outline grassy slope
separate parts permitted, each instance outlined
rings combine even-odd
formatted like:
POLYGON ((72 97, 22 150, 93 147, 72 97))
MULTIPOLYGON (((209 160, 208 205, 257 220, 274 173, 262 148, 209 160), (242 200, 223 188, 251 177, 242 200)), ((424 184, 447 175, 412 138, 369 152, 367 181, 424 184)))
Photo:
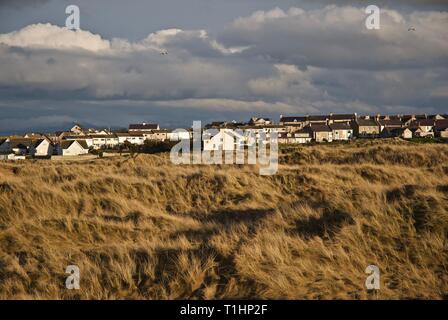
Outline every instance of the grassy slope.
POLYGON ((172 166, 166 155, 141 155, 136 158, 105 159, 76 163, 64 162, 0 163, 0 298, 86 298, 91 299, 146 298, 356 298, 448 298, 448 145, 425 145, 371 142, 363 144, 312 146, 284 151, 280 173, 271 177, 259 177, 257 168, 249 166, 172 166), (364 268, 374 263, 381 268, 381 290, 377 293, 366 292, 364 268), (80 265, 81 273, 81 291, 65 290, 65 267, 70 264, 80 265))

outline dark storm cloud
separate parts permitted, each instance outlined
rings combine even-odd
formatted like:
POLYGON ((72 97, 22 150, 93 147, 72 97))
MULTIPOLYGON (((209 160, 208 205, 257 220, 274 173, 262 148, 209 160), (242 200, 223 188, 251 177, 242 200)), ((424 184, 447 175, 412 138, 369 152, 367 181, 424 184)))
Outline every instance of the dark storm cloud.
MULTIPOLYGON (((448 12, 415 9, 414 11, 382 9, 381 30, 367 30, 364 25, 366 14, 360 6, 316 6, 306 7, 269 8, 245 15, 234 12, 235 19, 224 29, 211 31, 204 29, 168 29, 145 34, 140 40, 112 39, 85 31, 72 32, 53 24, 34 24, 0 35, 0 115, 0 133, 13 129, 28 130, 35 128, 60 128, 74 121, 89 123, 97 127, 124 125, 130 122, 155 120, 172 127, 185 126, 195 119, 212 120, 243 120, 251 114, 276 118, 279 114, 345 112, 371 113, 438 112, 445 113, 448 100, 448 40, 446 32, 448 12), (416 28, 415 32, 407 31, 410 24, 416 28), (160 55, 161 50, 167 50, 169 55, 160 55)), ((426 4, 437 5, 435 1, 426 4)))
POLYGON ((50 1, 51 0, 0 0, 0 7, 12 7, 16 8, 31 7, 35 7, 41 5, 50 1))
POLYGON ((248 57, 258 56, 274 63, 284 63, 302 66, 312 65, 321 67, 370 69, 409 68, 441 66, 448 64, 448 39, 445 31, 448 24, 448 14, 433 12, 404 14, 391 10, 383 10, 381 16, 381 30, 367 30, 365 26, 366 15, 363 10, 352 7, 327 7, 322 9, 306 11, 296 8, 285 11, 278 8, 270 11, 260 11, 248 17, 239 18, 224 32, 219 36, 219 40, 228 46, 247 46, 251 48, 242 54, 248 57), (410 25, 416 28, 416 33, 407 31, 410 25))

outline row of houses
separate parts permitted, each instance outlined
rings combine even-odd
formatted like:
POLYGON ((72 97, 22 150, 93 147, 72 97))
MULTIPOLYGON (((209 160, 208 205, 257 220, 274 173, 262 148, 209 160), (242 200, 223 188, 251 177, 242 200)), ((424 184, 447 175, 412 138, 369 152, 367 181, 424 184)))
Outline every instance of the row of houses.
POLYGON ((298 136, 302 137, 308 134, 310 139, 318 142, 340 140, 350 140, 354 138, 358 138, 401 137, 407 139, 418 137, 433 137, 448 138, 448 115, 424 115, 362 116, 358 117, 355 113, 346 115, 311 116, 299 117, 281 117, 280 122, 287 130, 291 134, 288 136, 298 136))
MULTIPOLYGON (((277 133, 278 144, 305 144, 313 141, 318 142, 347 141, 357 138, 400 137, 407 139, 415 137, 432 137, 448 138, 448 115, 391 115, 359 116, 355 114, 339 114, 296 116, 280 116, 280 121, 276 125, 271 119, 253 117, 247 123, 227 122, 213 122, 205 126, 205 130, 202 136, 204 150, 234 150, 236 143, 251 144, 250 138, 256 139, 263 135, 269 139, 273 131, 277 133), (213 134, 209 133, 213 129, 213 134)), ((192 129, 186 129, 181 131, 165 129, 161 129, 158 124, 148 123, 130 124, 127 130, 113 131, 109 129, 83 129, 78 123, 67 131, 48 134, 30 133, 20 136, 13 136, 0 139, 0 159, 22 158, 26 156, 37 157, 48 157, 52 155, 75 156, 86 154, 93 150, 112 149, 128 145, 143 145, 147 141, 177 141, 185 139, 192 139, 193 134, 192 129)))
POLYGON ((247 124, 232 122, 213 122, 205 127, 208 128, 214 128, 220 130, 219 134, 208 144, 213 145, 218 145, 217 140, 226 140, 221 137, 227 134, 226 129, 241 129, 247 132, 253 131, 257 136, 260 132, 264 132, 268 138, 272 131, 278 132, 278 142, 285 144, 301 144, 308 143, 313 141, 318 142, 349 141, 355 138, 379 138, 400 137, 406 139, 417 137, 433 137, 448 138, 448 115, 426 115, 358 116, 356 114, 337 114, 310 116, 291 116, 285 117, 281 116, 279 124, 275 125, 270 119, 264 118, 252 118, 247 124))
POLYGON ((27 156, 36 157, 49 157, 53 155, 62 155, 62 156, 87 154, 89 152, 89 148, 83 140, 63 141, 61 143, 55 144, 47 137, 35 139, 36 138, 12 137, 0 139, 0 159, 23 159, 27 156))
POLYGON ((11 136, 0 139, 0 159, 21 159, 26 156, 37 157, 49 157, 54 155, 67 156, 76 156, 87 154, 93 150, 112 149, 128 145, 143 145, 147 140, 162 141, 177 141, 183 139, 188 139, 192 136, 190 132, 178 132, 173 130, 161 129, 158 124, 131 124, 127 132, 116 132, 106 129, 99 130, 91 129, 83 129, 79 124, 75 124, 70 130, 48 134, 32 133, 28 133, 23 136, 11 136))

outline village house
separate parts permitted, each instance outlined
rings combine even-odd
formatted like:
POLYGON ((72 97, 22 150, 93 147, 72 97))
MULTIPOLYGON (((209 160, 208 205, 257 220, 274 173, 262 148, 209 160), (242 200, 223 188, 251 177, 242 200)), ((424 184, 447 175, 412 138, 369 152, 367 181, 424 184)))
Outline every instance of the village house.
POLYGON ((44 138, 46 139, 41 139, 35 140, 33 144, 30 146, 29 153, 31 156, 38 157, 48 157, 52 155, 53 153, 53 146, 52 142, 48 139, 44 138))
POLYGON ((135 132, 146 131, 159 130, 160 128, 158 124, 144 123, 140 124, 130 124, 129 127, 128 132, 135 132))
POLYGON ((287 131, 292 132, 299 130, 305 127, 308 123, 307 118, 306 116, 292 117, 283 117, 281 114, 280 119, 280 125, 286 127, 287 131))
POLYGON ((203 140, 203 149, 207 151, 216 151, 220 150, 227 151, 232 151, 236 150, 239 146, 244 145, 247 140, 243 133, 231 129, 227 129, 223 128, 224 129, 220 129, 218 133, 214 135, 212 135, 205 131, 202 138, 203 140))
POLYGON ((427 119, 432 120, 443 120, 447 118, 445 118, 446 114, 445 116, 439 114, 436 114, 432 115, 428 115, 427 119))
POLYGON ((333 140, 333 132, 331 128, 327 125, 325 124, 310 124, 309 129, 310 127, 311 133, 312 131, 313 139, 317 142, 332 142, 333 140))
POLYGON ((334 114, 330 113, 329 120, 329 124, 336 123, 341 123, 350 124, 351 122, 356 120, 357 116, 357 114, 356 113, 352 114, 334 114))
POLYGON ((99 150, 97 149, 113 148, 117 147, 119 145, 119 141, 117 136, 114 134, 110 134, 112 135, 91 135, 88 137, 92 139, 92 145, 94 149, 99 150))
POLYGON ((411 139, 413 136, 413 132, 411 129, 407 128, 384 128, 380 135, 383 138, 402 137, 400 138, 407 139, 411 139))
POLYGON ((334 123, 329 125, 329 126, 332 131, 333 140, 340 141, 347 141, 353 139, 353 130, 351 126, 348 123, 344 122, 336 122, 334 123))
POLYGON ((118 144, 121 145, 127 143, 135 145, 143 145, 146 139, 145 136, 141 133, 116 133, 116 135, 118 139, 118 144))
POLYGON ((448 138, 448 117, 447 119, 441 120, 436 120, 435 122, 434 131, 436 136, 442 138, 448 138))
POLYGON ((279 125, 266 125, 264 126, 245 126, 235 129, 239 129, 244 130, 245 135, 247 136, 251 136, 257 139, 261 137, 265 138, 267 140, 271 138, 271 134, 275 132, 278 134, 282 133, 287 132, 287 128, 283 126, 279 125))
POLYGON ((374 119, 373 119, 368 116, 367 117, 369 118, 358 118, 354 123, 353 121, 354 132, 356 136, 361 137, 378 137, 380 133, 380 126, 378 122, 374 119))
POLYGON ((434 133, 433 129, 435 124, 435 120, 425 119, 421 119, 423 120, 416 120, 410 123, 409 128, 417 129, 414 131, 416 137, 434 137, 434 133))
POLYGON ((23 136, 24 138, 35 139, 40 139, 45 138, 45 135, 44 135, 40 133, 36 133, 32 132, 34 133, 27 133, 24 135, 23 136))
MULTIPOLYGON (((298 138, 296 137, 296 133, 287 132, 283 132, 278 134, 278 140, 277 138, 278 143, 283 144, 290 144, 307 143, 305 142, 298 142, 305 140, 302 138, 298 138)), ((310 136, 309 132, 306 136, 310 136)), ((301 135, 299 134, 298 134, 299 136, 301 135)))
POLYGON ((167 131, 167 140, 172 141, 174 141, 187 140, 192 138, 192 131, 190 130, 183 130, 181 131, 177 130, 167 131))
POLYGON ((378 119, 377 121, 380 127, 380 132, 381 132, 386 128, 399 128, 403 127, 403 124, 401 120, 399 119, 378 119))
POLYGON ((428 116, 426 114, 422 114, 418 115, 412 114, 414 115, 403 115, 401 116, 401 120, 404 126, 408 126, 413 122, 419 120, 424 120, 428 119, 428 116))
POLYGON ((75 124, 70 130, 71 133, 78 134, 83 134, 83 129, 79 124, 75 124))
POLYGON ((302 144, 310 143, 312 141, 313 135, 310 129, 306 127, 304 128, 299 130, 293 133, 295 141, 295 143, 302 144))
POLYGON ((402 115, 401 118, 401 120, 404 126, 409 126, 410 123, 415 120, 415 119, 414 115, 402 115))
POLYGON ((261 118, 253 117, 249 120, 248 125, 253 126, 260 126, 271 125, 272 123, 271 119, 267 118, 261 118))
POLYGON ((59 155, 66 156, 78 156, 88 154, 89 150, 88 146, 84 140, 71 140, 69 141, 63 141, 58 145, 57 152, 59 155))
POLYGON ((164 141, 168 139, 168 134, 169 130, 163 129, 159 130, 153 130, 153 131, 149 133, 145 133, 144 136, 145 136, 147 140, 164 141))
POLYGON ((282 132, 287 132, 287 128, 281 125, 266 125, 264 126, 263 127, 263 131, 267 134, 269 134, 273 132, 281 133, 282 132))
POLYGON ((67 140, 68 141, 76 140, 85 141, 87 145, 89 148, 93 148, 93 138, 90 136, 85 135, 83 136, 79 136, 75 135, 73 136, 65 136, 61 141, 67 140))
POLYGON ((329 122, 330 115, 311 115, 307 117, 307 120, 309 124, 318 124, 322 125, 330 123, 329 122))

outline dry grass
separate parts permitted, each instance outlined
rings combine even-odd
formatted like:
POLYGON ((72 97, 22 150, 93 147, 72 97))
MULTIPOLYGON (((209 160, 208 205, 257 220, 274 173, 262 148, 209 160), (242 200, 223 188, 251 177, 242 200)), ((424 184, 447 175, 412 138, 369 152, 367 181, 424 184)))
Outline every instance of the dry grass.
POLYGON ((251 166, 173 166, 166 155, 141 155, 136 158, 100 159, 81 162, 48 162, 0 163, 0 298, 67 299, 218 299, 226 298, 311 299, 369 299, 448 298, 448 145, 422 145, 372 142, 364 145, 355 144, 302 147, 285 151, 279 173, 271 177, 258 176, 258 169, 251 166), (364 270, 371 263, 381 268, 381 290, 376 293, 366 292, 364 270), (65 290, 65 266, 77 264, 81 270, 81 290, 65 290))

